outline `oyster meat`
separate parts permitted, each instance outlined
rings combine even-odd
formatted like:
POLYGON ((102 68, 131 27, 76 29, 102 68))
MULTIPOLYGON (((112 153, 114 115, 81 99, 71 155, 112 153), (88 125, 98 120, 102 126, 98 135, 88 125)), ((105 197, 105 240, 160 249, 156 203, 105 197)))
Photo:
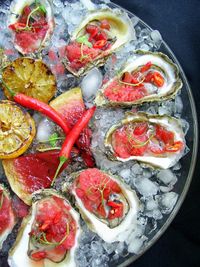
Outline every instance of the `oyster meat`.
POLYGON ((81 231, 79 223, 79 214, 74 210, 72 208, 66 199, 60 195, 54 190, 42 190, 44 191, 39 191, 34 195, 35 199, 30 214, 25 218, 24 218, 15 243, 9 253, 8 263, 11 267, 24 266, 28 267, 31 266, 66 266, 75 267, 75 251, 77 247, 81 231))
POLYGON ((125 119, 124 119, 118 124, 111 127, 108 131, 105 137, 105 147, 110 158, 124 162, 131 160, 136 160, 160 168, 166 169, 171 167, 176 164, 183 155, 185 147, 185 142, 184 133, 182 129, 180 121, 178 119, 165 115, 161 116, 157 115, 152 115, 142 112, 134 113, 128 112, 125 119))
POLYGON ((6 239, 9 234, 11 233, 13 228, 15 224, 15 216, 12 207, 12 205, 9 193, 5 187, 1 184, 0 185, 0 250, 2 247, 3 243, 6 239))
POLYGON ((41 50, 47 45, 50 38, 53 32, 54 28, 54 17, 52 8, 52 4, 50 0, 41 0, 37 1, 31 0, 21 0, 23 1, 14 0, 11 5, 10 10, 9 28, 13 31, 14 35, 14 43, 15 47, 20 53, 25 54, 33 53, 41 50))
POLYGON ((89 71, 92 67, 103 65, 108 56, 120 47, 130 40, 135 38, 135 32, 131 22, 127 14, 117 9, 112 10, 110 9, 103 9, 99 10, 91 11, 87 16, 82 22, 72 35, 71 39, 69 43, 66 47, 64 53, 64 62, 67 69, 75 75, 78 76, 82 75, 89 71))
POLYGON ((141 51, 136 51, 136 59, 132 60, 128 63, 126 65, 119 74, 119 75, 108 81, 98 93, 95 101, 98 106, 130 106, 146 102, 161 101, 169 99, 174 97, 182 86, 182 82, 179 76, 179 72, 178 68, 168 57, 168 56, 160 52, 148 52, 139 50, 141 51))
POLYGON ((91 168, 71 175, 72 183, 71 185, 65 184, 62 191, 69 191, 75 197, 75 201, 80 213, 90 229, 95 232, 105 241, 109 243, 117 241, 124 241, 124 233, 136 226, 136 220, 139 207, 139 201, 135 191, 131 190, 127 185, 122 182, 119 178, 95 168, 91 168))

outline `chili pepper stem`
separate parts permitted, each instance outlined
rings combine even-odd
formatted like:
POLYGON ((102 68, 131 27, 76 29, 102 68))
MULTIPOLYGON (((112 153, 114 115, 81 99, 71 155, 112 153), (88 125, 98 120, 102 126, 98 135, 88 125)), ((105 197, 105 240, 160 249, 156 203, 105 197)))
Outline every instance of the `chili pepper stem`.
POLYGON ((1 81, 3 85, 4 85, 11 95, 13 98, 15 96, 15 92, 6 84, 2 78, 0 78, 1 81))
POLYGON ((57 169, 53 179, 51 183, 51 185, 52 187, 61 169, 65 162, 66 163, 68 160, 69 159, 63 156, 60 157, 60 162, 57 169))

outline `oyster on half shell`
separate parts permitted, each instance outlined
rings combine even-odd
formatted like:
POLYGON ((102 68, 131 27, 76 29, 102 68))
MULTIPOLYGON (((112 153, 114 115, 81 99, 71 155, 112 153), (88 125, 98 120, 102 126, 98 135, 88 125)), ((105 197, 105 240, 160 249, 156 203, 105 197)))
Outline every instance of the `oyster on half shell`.
POLYGON ((177 163, 184 154, 185 144, 185 138, 181 123, 178 119, 165 115, 162 116, 158 115, 153 115, 141 112, 135 113, 128 112, 125 118, 118 124, 111 127, 108 131, 105 137, 105 147, 108 155, 111 159, 125 162, 131 160, 136 160, 145 163, 154 167, 166 169, 171 167, 177 163))
POLYGON ((66 192, 71 193, 75 199, 75 203, 78 208, 81 215, 90 229, 95 232, 106 242, 111 243, 117 241, 124 241, 125 233, 136 228, 136 220, 140 205, 135 191, 134 191, 117 177, 95 168, 84 170, 71 175, 71 181, 63 186, 63 191, 66 192))
POLYGON ((168 56, 160 52, 149 52, 139 50, 135 52, 136 58, 127 62, 118 75, 109 81, 100 89, 98 93, 95 101, 98 106, 120 106, 124 107, 129 106, 140 104, 147 102, 161 101, 173 98, 182 87, 182 82, 179 76, 179 71, 178 66, 173 63, 168 57, 168 56))
POLYGON ((32 208, 28 216, 24 218, 16 240, 9 253, 8 262, 11 267, 20 267, 24 266, 29 267, 51 267, 56 266, 61 267, 65 266, 76 267, 75 258, 75 251, 78 246, 81 229, 79 223, 79 215, 70 205, 68 201, 54 190, 47 189, 39 191, 33 196, 34 198, 32 208))
POLYGON ((53 32, 55 24, 54 22, 54 18, 51 0, 37 0, 39 1, 31 0, 14 0, 11 4, 10 9, 9 28, 13 31, 14 39, 14 45, 17 50, 23 55, 41 51, 45 47, 46 47, 53 32))
POLYGON ((71 39, 65 50, 64 62, 67 69, 75 75, 78 76, 83 75, 95 66, 100 66, 104 64, 108 56, 116 50, 127 42, 135 38, 135 31, 131 21, 126 13, 118 9, 110 10, 112 9, 103 9, 99 10, 90 11, 90 12, 81 23, 74 32, 71 37, 71 39))

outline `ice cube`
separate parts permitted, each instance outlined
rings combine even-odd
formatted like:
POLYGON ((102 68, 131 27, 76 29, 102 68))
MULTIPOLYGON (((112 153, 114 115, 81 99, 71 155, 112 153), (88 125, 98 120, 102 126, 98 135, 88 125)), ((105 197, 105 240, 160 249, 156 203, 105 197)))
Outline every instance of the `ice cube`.
POLYGON ((140 19, 136 16, 133 16, 131 19, 131 21, 134 27, 138 24, 139 20, 140 19))
POLYGON ((138 163, 137 163, 133 165, 131 169, 133 173, 134 174, 139 175, 137 174, 142 174, 143 171, 141 167, 138 163))
POLYGON ((130 181, 131 171, 130 169, 124 169, 122 170, 121 170, 119 174, 120 174, 120 175, 124 180, 124 181, 128 183, 130 181))
POLYGON ((135 240, 134 238, 130 244, 128 244, 128 250, 131 254, 132 253, 138 254, 140 251, 142 247, 145 240, 141 238, 135 238, 135 240))
POLYGON ((176 176, 171 170, 167 169, 168 170, 160 170, 157 175, 157 178, 165 184, 167 185, 171 185, 171 186, 175 184, 177 182, 177 178, 176 176))
POLYGON ((153 210, 157 209, 158 207, 158 205, 157 201, 156 201, 152 198, 149 199, 148 198, 145 204, 145 208, 150 211, 153 210))
POLYGON ((39 124, 37 130, 36 140, 39 142, 43 142, 48 141, 49 137, 50 137, 54 130, 52 122, 51 123, 48 119, 44 118, 39 124))
POLYGON ((89 0, 80 0, 80 1, 83 5, 83 6, 89 10, 94 10, 96 8, 94 4, 89 0))
POLYGON ((113 254, 113 252, 115 249, 117 245, 116 241, 115 243, 111 243, 103 242, 102 244, 104 249, 108 254, 109 256, 112 252, 113 254))
POLYGON ((92 98, 94 98, 98 90, 101 86, 102 85, 102 81, 103 77, 101 71, 97 68, 93 68, 92 70, 88 72, 88 73, 83 79, 81 83, 81 87, 84 99, 87 101, 92 98))
POLYGON ((178 95, 175 99, 175 113, 180 116, 181 116, 181 114, 183 110, 183 105, 182 98, 179 96, 178 95))
POLYGON ((96 253, 96 252, 100 254, 103 253, 103 248, 102 244, 98 241, 92 241, 91 244, 91 249, 92 253, 96 253))
POLYGON ((156 195, 158 191, 159 188, 158 187, 155 183, 150 180, 146 178, 140 178, 142 179, 138 179, 135 181, 135 185, 140 194, 144 196, 144 197, 148 197, 154 195, 156 195))
POLYGON ((172 210, 174 207, 176 203, 178 198, 178 194, 174 192, 167 192, 169 193, 165 193, 159 196, 157 196, 158 202, 161 209, 161 212, 164 214, 169 214, 172 210))
POLYGON ((154 44, 157 49, 160 48, 160 47, 162 43, 162 37, 159 31, 157 30, 153 30, 155 31, 152 31, 150 35, 152 40, 153 40, 154 44))

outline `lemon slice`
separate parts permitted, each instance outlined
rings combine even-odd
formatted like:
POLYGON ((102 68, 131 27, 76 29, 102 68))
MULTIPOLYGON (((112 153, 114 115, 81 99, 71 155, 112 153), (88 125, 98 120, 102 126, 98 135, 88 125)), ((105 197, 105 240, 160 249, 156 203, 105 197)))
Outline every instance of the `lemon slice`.
POLYGON ((28 113, 21 109, 18 105, 13 102, 5 100, 6 101, 0 101, 0 159, 6 159, 15 158, 19 156, 25 152, 31 144, 36 132, 35 125, 34 121, 28 113))
MULTIPOLYGON (((6 85, 11 88, 15 92, 19 92, 32 97, 40 100, 46 103, 54 96, 56 89, 56 81, 55 77, 51 71, 46 64, 45 64, 40 60, 36 60, 29 58, 18 58, 5 68, 3 72, 2 77, 6 85)), ((11 100, 13 98, 3 84, 2 86, 5 94, 7 98, 11 100)))

